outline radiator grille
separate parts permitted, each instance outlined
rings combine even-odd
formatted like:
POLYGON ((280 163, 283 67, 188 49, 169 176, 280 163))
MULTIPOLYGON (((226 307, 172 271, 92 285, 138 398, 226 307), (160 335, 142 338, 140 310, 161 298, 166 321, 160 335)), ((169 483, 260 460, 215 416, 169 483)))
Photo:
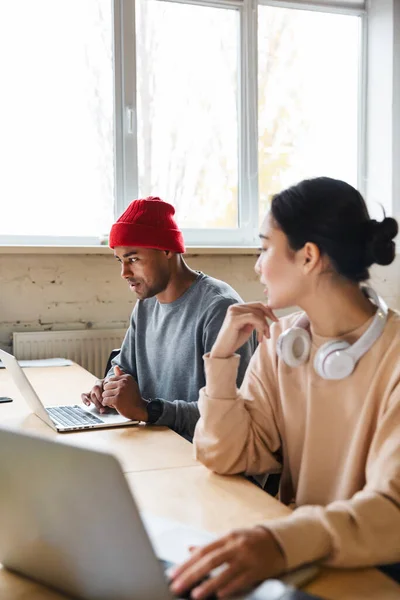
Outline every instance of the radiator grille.
POLYGON ((70 359, 86 369, 97 377, 102 377, 111 351, 120 347, 126 331, 125 329, 107 329, 103 330, 81 330, 38 332, 13 332, 13 354, 20 360, 61 357, 70 359))

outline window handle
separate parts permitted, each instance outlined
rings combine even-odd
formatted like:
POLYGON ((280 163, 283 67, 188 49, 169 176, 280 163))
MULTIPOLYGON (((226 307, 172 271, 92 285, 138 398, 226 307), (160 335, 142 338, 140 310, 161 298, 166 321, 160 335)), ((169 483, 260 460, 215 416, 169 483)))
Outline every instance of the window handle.
POLYGON ((134 111, 132 107, 127 107, 126 111, 127 115, 127 130, 128 134, 133 135, 134 133, 134 111))

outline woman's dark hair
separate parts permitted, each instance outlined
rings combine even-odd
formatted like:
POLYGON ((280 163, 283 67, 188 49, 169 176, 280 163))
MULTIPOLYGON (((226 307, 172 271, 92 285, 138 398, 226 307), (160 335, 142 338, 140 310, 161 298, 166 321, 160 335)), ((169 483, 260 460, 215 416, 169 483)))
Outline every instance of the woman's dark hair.
POLYGON ((279 228, 286 234, 290 247, 296 251, 300 249, 309 241, 317 245, 321 253, 328 256, 334 269, 342 276, 353 282, 360 282, 369 279, 368 267, 375 263, 388 266, 395 258, 395 244, 393 240, 399 231, 396 219, 386 217, 380 222, 370 219, 364 199, 357 190, 345 182, 325 177, 321 177, 304 181, 275 195, 272 200, 271 209, 272 216, 279 228))

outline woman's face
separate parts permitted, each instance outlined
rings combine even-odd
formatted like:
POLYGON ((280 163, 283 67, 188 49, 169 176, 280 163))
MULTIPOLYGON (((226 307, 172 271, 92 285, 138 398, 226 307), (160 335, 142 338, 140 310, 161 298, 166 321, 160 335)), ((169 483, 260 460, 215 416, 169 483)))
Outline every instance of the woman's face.
POLYGON ((260 237, 261 241, 261 253, 255 266, 256 273, 260 276, 260 281, 265 287, 265 293, 268 297, 267 301, 269 306, 274 309, 283 308, 297 305, 301 296, 304 292, 306 283, 302 268, 303 258, 302 250, 295 252, 290 249, 286 235, 274 223, 271 213, 268 213, 261 227, 260 237))

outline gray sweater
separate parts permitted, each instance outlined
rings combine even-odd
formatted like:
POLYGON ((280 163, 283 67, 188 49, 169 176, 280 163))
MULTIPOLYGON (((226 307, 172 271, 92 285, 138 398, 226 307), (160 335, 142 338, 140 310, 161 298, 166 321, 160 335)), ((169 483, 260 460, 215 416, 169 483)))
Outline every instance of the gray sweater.
MULTIPOLYGON (((224 319, 228 306, 242 301, 239 295, 227 284, 199 272, 197 278, 184 294, 172 303, 160 304, 155 297, 138 301, 133 310, 129 327, 122 345, 120 354, 113 360, 112 365, 119 365, 123 371, 132 375, 137 381, 142 397, 146 399, 161 399, 163 403, 163 414, 156 424, 167 426, 189 439, 193 438, 194 428, 199 417, 198 404, 199 391, 205 384, 203 355, 211 350, 224 319)), ((249 361, 255 349, 254 336, 239 351, 242 357, 236 384, 240 385, 249 361)))

